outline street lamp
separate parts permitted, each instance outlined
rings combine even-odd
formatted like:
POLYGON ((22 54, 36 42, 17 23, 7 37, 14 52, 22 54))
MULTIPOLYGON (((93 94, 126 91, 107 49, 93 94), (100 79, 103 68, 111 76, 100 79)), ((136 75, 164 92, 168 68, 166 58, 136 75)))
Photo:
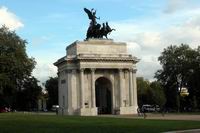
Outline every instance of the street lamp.
POLYGON ((182 89, 182 76, 183 75, 179 74, 177 76, 177 111, 180 112, 180 94, 182 93, 180 93, 182 89))
POLYGON ((182 87, 181 91, 180 92, 180 96, 185 97, 189 95, 188 89, 186 87, 182 87))
POLYGON ((180 112, 180 108, 181 104, 180 105, 181 100, 180 99, 181 97, 185 97, 189 95, 188 89, 184 86, 182 85, 184 85, 183 82, 182 75, 180 74, 178 75, 177 76, 177 87, 178 85, 177 94, 177 100, 178 112, 180 112))

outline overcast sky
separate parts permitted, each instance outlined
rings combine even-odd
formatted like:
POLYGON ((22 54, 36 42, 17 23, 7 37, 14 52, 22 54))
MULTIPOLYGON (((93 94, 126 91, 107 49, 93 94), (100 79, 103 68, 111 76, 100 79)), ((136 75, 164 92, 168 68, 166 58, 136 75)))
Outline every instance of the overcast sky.
POLYGON ((36 68, 32 74, 42 82, 44 82, 51 76, 56 76, 57 68, 53 64, 56 60, 66 55, 65 49, 68 45, 77 40, 84 40, 87 29, 89 24, 89 20, 83 9, 85 7, 90 9, 94 7, 97 11, 97 16, 101 18, 98 22, 101 23, 108 21, 110 26, 116 29, 109 37, 115 41, 126 42, 128 45, 128 52, 142 60, 137 65, 137 75, 142 76, 146 79, 153 80, 154 74, 161 67, 157 59, 163 49, 172 44, 175 45, 179 45, 183 43, 189 44, 192 48, 196 48, 200 43, 200 0, 72 0, 74 1, 66 0, 33 0, 35 1, 27 0, 0 0, 0 25, 4 24, 12 30, 14 30, 24 39, 28 40, 27 49, 28 56, 35 58, 37 63, 36 68))

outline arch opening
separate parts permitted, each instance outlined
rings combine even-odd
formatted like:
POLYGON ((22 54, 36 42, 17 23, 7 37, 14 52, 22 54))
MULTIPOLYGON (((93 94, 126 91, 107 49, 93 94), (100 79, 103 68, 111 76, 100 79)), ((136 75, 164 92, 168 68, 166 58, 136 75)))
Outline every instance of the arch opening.
POLYGON ((96 99, 96 106, 98 109, 98 114, 111 114, 112 112, 112 103, 111 98, 112 94, 111 96, 112 85, 109 79, 108 79, 104 77, 102 77, 98 78, 95 82, 95 91, 96 95, 95 93, 96 99))

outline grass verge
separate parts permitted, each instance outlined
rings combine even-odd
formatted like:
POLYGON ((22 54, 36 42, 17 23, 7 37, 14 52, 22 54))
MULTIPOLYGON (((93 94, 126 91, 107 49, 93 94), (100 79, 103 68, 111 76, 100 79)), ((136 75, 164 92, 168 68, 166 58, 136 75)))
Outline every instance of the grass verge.
POLYGON ((147 132, 150 133, 154 133, 174 130, 193 129, 200 128, 200 121, 190 121, 158 120, 136 119, 115 118, 95 117, 91 117, 69 116, 65 116, 45 115, 29 114, 9 113, 2 113, 0 116, 0 132, 3 133, 143 133, 147 132))

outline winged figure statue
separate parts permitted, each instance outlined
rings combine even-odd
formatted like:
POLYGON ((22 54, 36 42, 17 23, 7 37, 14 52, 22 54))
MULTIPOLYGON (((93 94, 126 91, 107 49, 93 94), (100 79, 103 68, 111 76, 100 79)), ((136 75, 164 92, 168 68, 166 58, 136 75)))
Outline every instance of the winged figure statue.
POLYGON ((96 19, 101 19, 99 18, 101 17, 97 18, 96 15, 96 9, 95 11, 93 7, 90 12, 90 10, 89 9, 85 8, 84 8, 84 10, 87 14, 89 19, 90 19, 95 26, 96 22, 96 19))
POLYGON ((91 10, 90 10, 86 8, 84 8, 85 13, 87 13, 88 17, 91 21, 89 27, 87 31, 86 40, 90 38, 103 38, 104 35, 107 39, 107 34, 111 34, 109 33, 111 32, 115 29, 111 29, 106 21, 106 26, 104 22, 103 25, 100 24, 96 22, 96 19, 100 19, 100 17, 96 17, 96 9, 95 11, 93 7, 91 10))

